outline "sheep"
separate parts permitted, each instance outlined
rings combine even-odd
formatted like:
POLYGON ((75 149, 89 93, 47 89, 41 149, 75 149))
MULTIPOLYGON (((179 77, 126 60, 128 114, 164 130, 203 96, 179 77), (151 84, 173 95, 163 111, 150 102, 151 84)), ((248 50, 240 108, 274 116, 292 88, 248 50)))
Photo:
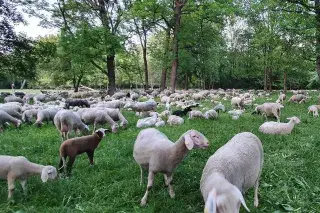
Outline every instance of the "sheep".
POLYGON ((167 110, 166 110, 162 112, 161 111, 160 116, 162 118, 166 118, 171 115, 171 112, 167 110))
POLYGON ((141 128, 154 126, 157 122, 157 114, 153 114, 153 116, 151 117, 149 117, 141 119, 138 120, 136 126, 137 128, 141 128))
POLYGON ((20 113, 22 112, 22 108, 20 104, 21 103, 15 102, 8 102, 10 103, 0 104, 1 109, 2 108, 9 108, 15 111, 20 113))
POLYGON ((111 118, 115 121, 120 121, 120 126, 124 128, 128 125, 128 121, 127 120, 120 111, 119 109, 105 108, 105 110, 111 118))
POLYGON ((36 125, 39 127, 41 127, 43 125, 43 121, 46 121, 47 125, 49 121, 53 121, 56 114, 57 114, 58 110, 59 109, 53 108, 49 108, 47 109, 39 110, 37 114, 37 119, 35 123, 33 124, 36 125))
POLYGON ((265 134, 280 135, 286 135, 291 133, 293 129, 295 124, 299 124, 300 123, 300 119, 296 117, 289 117, 291 118, 286 118, 290 121, 287 123, 270 122, 266 122, 262 124, 259 128, 259 131, 265 134))
POLYGON ((40 102, 44 102, 46 100, 47 96, 46 94, 36 94, 35 96, 34 94, 33 100, 35 104, 38 104, 40 102))
POLYGON ((22 123, 21 120, 19 120, 13 117, 6 112, 2 110, 0 110, 0 127, 2 126, 3 128, 3 125, 7 122, 13 123, 17 128, 20 127, 21 123, 22 123))
POLYGON ((308 107, 308 115, 311 111, 313 113, 313 117, 319 117, 318 110, 319 108, 320 110, 320 105, 312 105, 308 107))
POLYGON ((60 145, 60 149, 59 154, 60 152, 59 173, 64 167, 64 171, 68 176, 71 172, 72 166, 75 160, 76 156, 81 154, 85 152, 87 153, 90 163, 90 166, 94 164, 93 156, 94 158, 94 152, 97 147, 102 139, 104 138, 106 133, 110 130, 101 128, 97 130, 91 135, 85 136, 69 139, 65 141, 60 145), (67 156, 69 159, 68 164, 66 164, 66 160, 67 156))
POLYGON ((4 102, 6 103, 11 102, 18 102, 22 104, 24 104, 24 102, 20 97, 12 96, 8 96, 4 98, 4 102))
POLYGON ((213 109, 209 110, 204 113, 204 118, 206 119, 210 119, 210 118, 214 119, 218 118, 218 113, 213 109))
POLYGON ((69 99, 65 101, 65 109, 69 109, 71 105, 72 106, 85 107, 89 108, 90 106, 90 105, 87 100, 79 99, 69 99))
POLYGON ((10 107, 7 106, 3 107, 0 106, 0 110, 2 110, 6 112, 13 117, 20 120, 22 119, 22 115, 10 107))
POLYGON ((43 182, 47 182, 48 179, 55 179, 57 176, 57 171, 55 167, 51 166, 45 166, 38 164, 32 163, 26 158, 22 156, 14 156, 0 155, 0 179, 6 179, 8 183, 8 199, 13 199, 13 194, 15 187, 15 182, 17 179, 20 180, 21 185, 25 194, 27 193, 27 188, 26 186, 28 176, 40 175, 43 182))
POLYGON ((26 95, 25 94, 24 92, 14 92, 14 95, 22 99, 24 99, 22 98, 26 95))
POLYGON ((294 95, 287 101, 292 103, 294 103, 292 102, 298 103, 304 99, 308 99, 307 98, 306 96, 301 94, 296 94, 298 95, 294 95))
POLYGON ((231 100, 231 105, 240 108, 238 109, 242 109, 244 105, 244 99, 241 97, 233 97, 231 100))
POLYGON ((59 110, 54 117, 54 123, 57 129, 60 133, 63 141, 67 139, 69 139, 69 134, 73 129, 75 133, 78 130, 82 131, 82 133, 86 134, 89 130, 88 126, 84 124, 81 120, 79 115, 71 111, 65 110, 59 110))
MULTIPOLYGON (((113 108, 120 108, 124 106, 125 104, 125 102, 118 100, 113 100, 113 101, 98 103, 95 107, 113 108)), ((95 105, 91 106, 92 107, 95 105)))
POLYGON ((26 123, 30 123, 32 122, 32 118, 37 118, 37 115, 39 110, 37 109, 29 109, 31 110, 27 110, 23 112, 22 117, 22 121, 26 123))
POLYGON ((189 112, 189 119, 200 118, 204 118, 204 116, 202 112, 197 110, 193 110, 189 112))
POLYGON ((30 103, 30 100, 34 98, 33 97, 36 95, 34 94, 27 94, 23 97, 23 101, 26 103, 30 103))
POLYGON ((103 110, 99 109, 89 108, 91 109, 86 110, 82 113, 81 120, 82 120, 87 124, 93 124, 93 132, 95 131, 98 124, 102 125, 106 123, 108 123, 111 127, 113 133, 117 132, 118 128, 118 124, 110 117, 108 113, 103 110))
POLYGON ((280 94, 277 100, 277 103, 279 103, 283 104, 286 98, 286 94, 280 93, 280 94))
POLYGON ((177 166, 181 163, 184 158, 188 153, 188 152, 194 148, 206 148, 209 146, 209 142, 205 136, 199 132, 195 130, 190 130, 185 133, 174 143, 168 139, 169 138, 155 128, 148 128, 140 132, 137 137, 134 145, 133 156, 135 160, 140 166, 141 173, 140 180, 140 185, 142 185, 143 173, 143 169, 148 170, 148 182, 147 189, 144 196, 141 200, 141 206, 145 206, 147 201, 148 194, 152 187, 155 174, 160 172, 164 174, 166 184, 169 188, 169 193, 171 198, 174 198, 175 195, 172 184, 172 175, 177 166))
POLYGON ((140 112, 155 111, 157 106, 157 103, 154 101, 149 101, 151 100, 144 102, 130 102, 125 105, 124 108, 130 108, 134 111, 136 112, 140 112))
POLYGON ((283 105, 275 103, 264 103, 264 104, 256 106, 255 110, 252 114, 258 113, 262 113, 263 117, 264 115, 267 120, 267 116, 272 116, 276 117, 278 123, 279 121, 280 123, 280 119, 281 109, 284 108, 283 105))
POLYGON ((166 96, 162 96, 164 97, 161 97, 160 102, 162 103, 166 103, 171 101, 170 97, 166 96))
POLYGON ((118 92, 116 93, 111 97, 118 100, 127 96, 127 93, 122 92, 118 92))
POLYGON ((213 110, 217 111, 219 113, 221 111, 225 112, 225 106, 222 104, 220 103, 214 107, 213 110))
POLYGON ((184 119, 178 116, 174 115, 170 115, 168 118, 167 123, 170 125, 180 125, 184 123, 184 119))
POLYGON ((249 211, 242 194, 244 194, 249 188, 254 187, 254 206, 257 207, 259 203, 258 198, 259 181, 263 165, 263 148, 260 139, 255 135, 249 132, 244 132, 236 135, 223 146, 216 151, 208 160, 203 170, 200 182, 200 187, 203 198, 205 202, 205 208, 204 212, 209 213, 216 213, 214 212, 222 213, 239 212, 241 203, 247 211, 249 211))
POLYGON ((231 110, 233 111, 228 111, 228 114, 233 116, 237 116, 240 117, 244 112, 244 110, 231 110))
POLYGON ((177 110, 172 113, 172 115, 180 116, 184 116, 187 115, 188 112, 192 111, 191 107, 186 107, 185 109, 181 110, 177 110))

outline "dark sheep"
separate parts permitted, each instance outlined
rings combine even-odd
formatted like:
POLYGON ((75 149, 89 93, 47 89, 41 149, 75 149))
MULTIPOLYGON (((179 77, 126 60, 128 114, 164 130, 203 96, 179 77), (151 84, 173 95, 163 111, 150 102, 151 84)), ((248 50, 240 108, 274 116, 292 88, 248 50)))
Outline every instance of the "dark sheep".
POLYGON ((85 107, 90 108, 90 105, 87 100, 81 99, 68 99, 67 101, 66 99, 65 105, 65 109, 69 109, 71 105, 72 106, 85 107))
POLYGON ((189 111, 192 111, 191 107, 187 107, 183 110, 177 110, 172 113, 174 115, 182 117, 180 116, 186 116, 189 111))
POLYGON ((15 92, 15 94, 14 92, 15 96, 22 98, 26 95, 25 94, 24 92, 15 92))

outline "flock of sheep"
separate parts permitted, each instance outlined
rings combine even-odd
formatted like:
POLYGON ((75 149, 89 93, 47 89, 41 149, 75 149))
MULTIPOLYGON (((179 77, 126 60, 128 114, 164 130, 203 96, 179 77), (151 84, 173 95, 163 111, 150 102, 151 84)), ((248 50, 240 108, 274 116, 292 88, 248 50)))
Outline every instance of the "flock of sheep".
MULTIPOLYGON (((268 98, 269 94, 265 92, 252 90, 245 92, 238 90, 220 90, 195 90, 171 92, 167 90, 161 92, 156 90, 144 91, 117 92, 111 97, 104 97, 98 92, 81 92, 70 95, 66 93, 25 94, 21 92, 11 95, 3 93, 5 103, 0 105, 0 132, 5 131, 5 126, 12 124, 20 129, 22 123, 32 124, 38 127, 52 122, 61 135, 60 158, 58 170, 70 175, 72 166, 77 155, 87 153, 91 165, 93 165, 94 152, 103 138, 110 132, 117 132, 120 127, 124 129, 128 127, 128 121, 124 116, 121 109, 134 111, 140 118, 136 124, 136 128, 145 128, 137 136, 133 149, 133 156, 141 169, 140 186, 142 184, 144 170, 148 170, 148 180, 146 192, 141 200, 141 206, 146 205, 149 192, 153 186, 154 176, 158 173, 162 173, 171 199, 175 196, 172 182, 175 169, 192 149, 200 148, 204 149, 209 146, 209 141, 203 134, 195 130, 190 130, 184 133, 176 142, 172 142, 168 137, 154 127, 158 127, 166 125, 182 125, 185 119, 217 119, 220 113, 226 112, 225 106, 218 101, 225 100, 230 100, 234 109, 227 112, 234 119, 239 119, 246 111, 246 107, 252 108, 252 114, 260 114, 266 117, 274 117, 278 122, 266 121, 259 127, 259 131, 268 134, 290 134, 296 124, 300 123, 299 118, 294 116, 290 118, 288 123, 280 123, 280 114, 286 99, 286 95, 281 93, 276 103, 268 102, 260 105, 254 104, 256 96, 268 98), (203 100, 210 100, 213 104, 212 108, 206 108, 201 104, 203 100), (158 106, 163 106, 165 110, 157 113, 158 106), (92 125, 93 130, 92 134, 89 133, 90 129, 88 125, 92 125), (106 125, 110 126, 110 130, 100 127, 106 125), (194 110, 195 106, 203 110, 194 110), (172 110, 173 106, 179 110, 172 110)), ((241 205, 248 210, 243 195, 249 188, 254 187, 254 206, 258 207, 258 194, 259 180, 263 164, 263 148, 260 139, 250 132, 244 132, 236 135, 209 158, 203 171, 200 183, 201 192, 205 202, 205 212, 211 213, 215 212, 222 213, 239 212, 241 205)), ((20 180, 23 189, 26 193, 26 183, 28 176, 40 175, 43 182, 58 177, 57 169, 52 166, 45 166, 33 163, 24 157, 0 155, 0 178, 8 181, 8 198, 12 201, 15 184, 15 180, 20 180)), ((309 98, 307 91, 294 91, 294 95, 287 102, 304 103, 309 98)), ((312 112, 314 116, 318 116, 319 105, 313 105, 308 108, 308 113, 312 112)))

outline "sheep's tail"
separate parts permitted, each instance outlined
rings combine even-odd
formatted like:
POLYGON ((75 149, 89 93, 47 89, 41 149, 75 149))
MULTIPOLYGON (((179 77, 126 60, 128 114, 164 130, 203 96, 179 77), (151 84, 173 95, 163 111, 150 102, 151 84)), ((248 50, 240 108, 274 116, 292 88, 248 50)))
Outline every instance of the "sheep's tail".
POLYGON ((60 163, 62 160, 62 166, 58 169, 61 170, 62 168, 66 168, 66 159, 64 150, 64 146, 62 145, 60 149, 60 163))

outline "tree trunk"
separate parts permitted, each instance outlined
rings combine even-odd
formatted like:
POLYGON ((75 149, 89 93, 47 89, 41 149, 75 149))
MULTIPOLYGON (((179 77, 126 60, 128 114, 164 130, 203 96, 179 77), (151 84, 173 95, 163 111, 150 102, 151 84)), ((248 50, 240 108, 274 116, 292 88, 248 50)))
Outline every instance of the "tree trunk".
POLYGON ((284 71, 284 75, 283 78, 284 76, 283 85, 284 94, 288 93, 287 92, 287 84, 286 86, 287 79, 287 75, 286 71, 284 71))
POLYGON ((186 73, 185 78, 185 87, 184 85, 185 90, 188 90, 188 75, 186 73))
POLYGON ((167 56, 169 51, 170 37, 170 29, 167 29, 166 32, 166 40, 164 54, 163 65, 161 79, 161 91, 163 91, 166 87, 167 70, 168 69, 167 64, 167 56))
POLYGON ((264 72, 264 91, 267 91, 267 87, 268 73, 268 68, 265 67, 264 72))
POLYGON ((178 49, 179 51, 178 42, 179 44, 178 37, 178 33, 179 35, 181 17, 182 9, 185 3, 184 2, 184 1, 179 0, 175 0, 174 17, 175 23, 173 35, 173 56, 174 58, 172 62, 171 82, 171 91, 174 92, 175 92, 177 76, 177 71, 179 62, 178 59, 178 49))
POLYGON ((145 90, 147 90, 149 86, 148 77, 148 68, 147 57, 147 53, 146 46, 145 46, 142 48, 143 52, 143 59, 144 63, 145 77, 145 90))
POLYGON ((316 70, 320 81, 320 0, 315 0, 315 4, 316 20, 316 70))
POLYGON ((108 90, 108 95, 110 95, 110 96, 114 94, 116 90, 115 77, 115 55, 111 55, 107 56, 107 67, 108 73, 107 73, 109 81, 108 90))
POLYGON ((268 72, 269 76, 269 90, 271 93, 272 89, 272 69, 271 68, 267 70, 270 72, 268 72))

